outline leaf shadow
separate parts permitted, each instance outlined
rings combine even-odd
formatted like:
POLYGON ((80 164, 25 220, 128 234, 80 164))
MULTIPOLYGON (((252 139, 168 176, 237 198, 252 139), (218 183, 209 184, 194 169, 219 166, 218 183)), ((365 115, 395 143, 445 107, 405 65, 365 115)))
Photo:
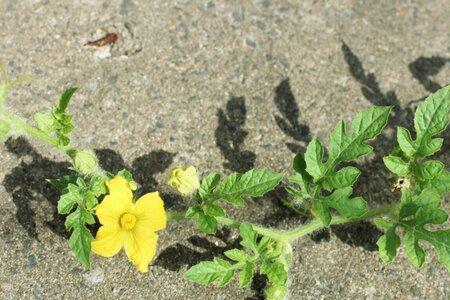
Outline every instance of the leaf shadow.
POLYGON ((235 172, 244 172, 252 168, 253 168, 256 158, 256 154, 250 151, 241 149, 244 141, 248 134, 248 131, 244 129, 247 116, 247 111, 244 97, 237 97, 231 96, 227 102, 225 110, 223 109, 218 109, 217 113, 218 121, 218 125, 215 131, 215 139, 217 147, 219 148, 222 155, 227 161, 223 164, 224 168, 228 169, 235 172))

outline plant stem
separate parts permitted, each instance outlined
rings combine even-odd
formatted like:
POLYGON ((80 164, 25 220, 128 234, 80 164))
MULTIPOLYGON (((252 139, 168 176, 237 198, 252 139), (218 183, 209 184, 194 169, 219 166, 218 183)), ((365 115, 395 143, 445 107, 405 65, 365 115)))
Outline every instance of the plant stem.
MULTIPOLYGON (((308 223, 295 228, 291 230, 280 230, 263 227, 255 224, 251 224, 254 230, 261 235, 267 236, 275 240, 286 243, 290 243, 299 238, 320 229, 326 228, 318 217, 308 223)), ((367 219, 392 213, 398 209, 398 204, 389 204, 391 205, 382 206, 368 211, 362 216, 358 218, 346 218, 342 216, 333 216, 329 225, 335 225, 349 223, 367 219)), ((217 221, 223 225, 234 227, 239 227, 242 222, 224 217, 216 217, 217 221)))

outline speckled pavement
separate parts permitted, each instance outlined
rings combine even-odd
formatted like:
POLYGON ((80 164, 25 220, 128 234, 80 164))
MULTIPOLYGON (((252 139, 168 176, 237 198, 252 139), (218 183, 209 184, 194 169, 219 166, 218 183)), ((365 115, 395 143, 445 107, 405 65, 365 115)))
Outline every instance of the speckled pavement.
MULTIPOLYGON (((18 86, 11 93, 7 101, 12 110, 31 120, 33 112, 50 107, 65 86, 79 86, 71 107, 76 124, 73 141, 77 146, 95 149, 104 167, 111 171, 126 167, 132 171, 145 191, 160 189, 169 208, 183 209, 183 201, 172 194, 164 184, 169 168, 179 164, 193 164, 204 174, 212 170, 225 173, 263 166, 287 171, 294 153, 303 149, 312 136, 316 136, 327 142, 328 134, 338 120, 348 121, 360 110, 373 104, 396 106, 386 133, 376 143, 376 154, 361 162, 363 174, 355 191, 375 206, 399 196, 389 192, 389 177, 380 159, 391 148, 393 128, 398 124, 407 124, 418 101, 441 86, 448 84, 450 76, 450 2, 446 0, 422 1, 188 1, 96 1, 0 0, 0 58, 11 77, 33 76, 40 81, 35 84, 18 86), (84 45, 109 32, 118 33, 115 45, 98 48, 84 45)), ((134 270, 123 253, 109 260, 92 256, 93 268, 86 271, 70 252, 61 219, 56 214, 57 192, 44 181, 69 172, 66 157, 33 139, 22 139, 0 146, 0 299, 259 299, 263 282, 255 281, 251 288, 240 290, 235 279, 225 288, 199 286, 181 278, 188 266, 219 254, 236 243, 236 232, 223 231, 208 239, 186 223, 171 223, 160 237, 158 255, 148 273, 142 274, 134 270)), ((450 276, 431 251, 424 267, 418 271, 406 261, 402 250, 393 264, 384 266, 377 255, 375 242, 380 233, 368 222, 334 229, 298 241, 294 247, 294 258, 290 276, 290 299, 450 299, 450 276)), ((230 210, 232 216, 280 228, 290 228, 302 222, 279 204, 280 193, 249 201, 247 210, 230 210)), ((448 142, 439 157, 449 162, 448 142)))

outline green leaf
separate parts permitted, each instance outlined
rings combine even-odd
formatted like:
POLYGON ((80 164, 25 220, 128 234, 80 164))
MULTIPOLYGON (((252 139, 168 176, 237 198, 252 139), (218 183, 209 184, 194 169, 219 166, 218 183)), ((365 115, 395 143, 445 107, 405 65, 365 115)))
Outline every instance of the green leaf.
POLYGON ((448 218, 447 212, 432 206, 420 207, 415 214, 414 219, 408 219, 400 221, 398 224, 404 228, 405 232, 403 239, 405 246, 405 251, 408 258, 416 267, 421 267, 425 260, 425 251, 420 247, 419 242, 421 239, 431 244, 436 252, 438 258, 450 273, 450 230, 444 230, 430 231, 424 228, 428 224, 442 224, 446 222, 448 218))
POLYGON ((186 279, 202 284, 206 285, 218 280, 220 285, 224 285, 228 283, 234 273, 233 266, 229 263, 220 259, 216 258, 212 261, 204 261, 190 268, 184 275, 186 279))
POLYGON ((120 170, 117 174, 117 176, 123 177, 125 179, 130 182, 133 181, 134 181, 133 176, 131 172, 125 169, 120 170))
POLYGON ((403 159, 397 156, 389 155, 390 156, 383 157, 383 159, 384 163, 389 170, 397 175, 401 177, 404 177, 408 175, 409 171, 409 163, 404 161, 403 159))
POLYGON ((347 188, 338 189, 334 191, 331 195, 317 199, 313 203, 312 209, 312 213, 316 216, 320 218, 325 226, 329 226, 331 219, 331 214, 328 208, 333 208, 346 218, 357 218, 363 216, 367 211, 367 205, 363 198, 359 197, 354 198, 350 198, 353 190, 351 187, 345 187, 347 188))
POLYGON ((287 273, 285 268, 283 264, 279 262, 264 262, 261 267, 261 273, 267 275, 268 279, 272 283, 283 285, 286 283, 287 279, 287 273))
POLYGON ((333 131, 330 138, 329 154, 329 158, 327 162, 327 167, 331 168, 340 162, 353 160, 369 153, 372 151, 372 147, 364 143, 379 135, 387 123, 391 107, 373 106, 359 113, 352 122, 350 131, 346 134, 344 122, 340 122, 333 131))
MULTIPOLYGON (((403 204, 400 210, 399 214, 400 218, 405 218, 409 216, 413 215, 417 212, 419 208, 424 207, 430 207, 435 208, 439 207, 440 203, 440 197, 438 193, 431 189, 425 189, 417 196, 411 197, 409 202, 403 199, 402 204, 403 204)), ((407 190, 409 189, 405 189, 405 194, 407 190)), ((406 193, 405 196, 406 198, 406 193)))
POLYGON ((414 142, 416 151, 419 156, 424 157, 431 155, 438 151, 442 145, 442 139, 433 139, 433 136, 441 132, 445 129, 449 122, 450 104, 450 85, 449 85, 428 96, 417 108, 414 118, 414 125, 417 137, 414 142))
POLYGON ((209 195, 211 195, 215 187, 216 187, 220 180, 220 175, 216 173, 212 173, 207 176, 208 177, 203 178, 203 179, 198 190, 198 195, 199 193, 200 198, 204 200, 208 198, 209 195))
POLYGON ((213 204, 207 204, 202 207, 205 214, 208 215, 215 217, 221 217, 225 216, 225 212, 223 208, 217 205, 213 204))
POLYGON ((56 188, 60 191, 62 192, 67 189, 68 186, 71 182, 71 184, 75 184, 78 177, 79 176, 73 175, 65 175, 57 179, 50 179, 49 182, 56 188))
POLYGON ((266 249, 270 242, 271 241, 269 237, 265 236, 263 236, 259 242, 256 250, 257 250, 258 253, 262 253, 266 249))
POLYGON ((294 158, 293 163, 293 168, 295 172, 301 175, 302 179, 306 182, 312 182, 313 179, 306 170, 306 162, 302 154, 298 153, 294 158))
POLYGON ((414 231, 407 231, 403 237, 403 241, 405 245, 405 252, 407 257, 414 266, 418 267, 418 268, 422 266, 425 260, 425 252, 420 246, 418 243, 418 240, 416 236, 414 231))
MULTIPOLYGON (((78 207, 75 212, 69 215, 66 220, 66 227, 70 228, 73 230, 71 235, 69 239, 69 247, 75 254, 85 267, 90 268, 90 263, 89 256, 91 249, 91 243, 93 239, 92 235, 85 225, 86 219, 86 215, 92 216, 86 212, 83 212, 83 208, 78 207)), ((91 220, 87 220, 91 222, 95 220, 91 220)))
POLYGON ((240 243, 242 246, 252 250, 257 251, 257 243, 256 245, 257 234, 253 229, 251 225, 248 223, 242 222, 239 228, 239 229, 242 240, 240 243))
POLYGON ((232 260, 239 262, 246 261, 250 259, 250 257, 248 254, 241 250, 237 249, 230 249, 232 250, 225 251, 224 254, 226 256, 232 260))
POLYGON ((243 174, 233 173, 228 176, 224 181, 222 181, 218 187, 218 192, 217 197, 227 200, 229 202, 239 206, 245 205, 245 201, 241 198, 244 196, 258 197, 263 195, 277 186, 284 175, 265 169, 260 170, 250 170, 243 174))
POLYGON ((205 214, 201 212, 197 214, 197 227, 202 231, 207 234, 214 234, 217 230, 218 225, 217 220, 213 217, 205 214))
POLYGON ((324 151, 323 147, 320 142, 320 141, 315 138, 308 144, 305 154, 306 170, 314 179, 314 182, 316 182, 324 176, 325 172, 325 166, 323 162, 323 155, 324 151))
POLYGON ((77 203, 73 194, 71 193, 66 193, 61 196, 57 204, 57 209, 59 214, 67 214, 72 210, 74 205, 77 203))
POLYGON ((327 226, 330 224, 331 220, 331 214, 329 210, 327 205, 322 202, 322 199, 317 199, 312 203, 311 212, 315 217, 319 217, 324 225, 327 226))
POLYGON ((411 157, 415 154, 416 150, 409 131, 406 129, 402 127, 398 127, 397 130, 397 140, 401 149, 407 156, 411 157))
POLYGON ((444 171, 431 180, 427 182, 425 188, 431 189, 433 190, 441 196, 446 195, 444 194, 450 193, 450 172, 444 170, 444 171))
POLYGON ((106 181, 104 177, 96 176, 92 176, 89 183, 89 187, 90 191, 94 194, 95 197, 99 197, 107 193, 107 190, 105 182, 106 181))
POLYGON ((345 187, 347 188, 338 189, 334 191, 331 195, 325 198, 325 202, 328 206, 333 208, 337 210, 340 214, 347 218, 357 218, 363 216, 367 211, 367 205, 362 197, 350 198, 353 191, 352 187, 345 187))
POLYGON ((415 170, 415 174, 419 179, 426 180, 431 180, 441 173, 442 172, 444 168, 444 164, 438 161, 434 160, 430 160, 423 163, 418 163, 416 166, 415 170))
POLYGON ((400 239, 398 235, 396 234, 394 225, 387 230, 385 234, 380 237, 377 242, 377 246, 378 244, 380 258, 386 263, 390 262, 395 258, 397 253, 397 249, 400 245, 400 239))
POLYGON ((239 274, 239 285, 241 288, 245 287, 249 285, 253 276, 254 270, 254 264, 248 261, 247 261, 242 269, 239 274))
POLYGON ((57 108, 58 113, 62 113, 65 112, 68 106, 70 100, 74 93, 76 92, 77 88, 75 87, 71 87, 64 90, 59 100, 59 102, 57 108))
POLYGON ((385 231, 389 230, 389 229, 396 224, 392 222, 392 221, 381 218, 376 218, 372 221, 374 221, 374 223, 378 229, 385 231))
POLYGON ((351 186, 355 183, 359 176, 360 172, 357 168, 353 167, 345 167, 334 173, 324 178, 322 183, 324 188, 329 191, 336 189, 343 188, 351 186))
POLYGON ((189 207, 186 212, 185 215, 186 218, 192 218, 203 211, 202 210, 200 207, 189 207))

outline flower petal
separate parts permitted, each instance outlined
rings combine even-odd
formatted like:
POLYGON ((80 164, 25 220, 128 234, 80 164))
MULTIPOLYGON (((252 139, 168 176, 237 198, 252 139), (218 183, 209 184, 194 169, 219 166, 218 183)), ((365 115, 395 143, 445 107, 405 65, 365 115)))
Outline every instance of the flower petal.
POLYGON ((120 226, 116 226, 101 226, 98 231, 95 239, 91 244, 91 250, 95 253, 101 256, 108 257, 113 256, 118 253, 123 246, 125 241, 126 236, 126 232, 120 228, 120 226))
POLYGON ((127 235, 124 246, 126 254, 129 259, 138 270, 142 272, 148 272, 148 266, 154 257, 156 252, 157 243, 158 235, 150 231, 146 231, 138 230, 136 229, 132 231, 132 235, 127 235))
POLYGON ((119 224, 119 220, 121 215, 131 210, 133 205, 132 200, 133 195, 127 181, 121 177, 116 177, 106 183, 109 189, 109 195, 105 196, 103 200, 96 208, 96 214, 99 220, 102 225, 114 225, 119 224))
POLYGON ((117 176, 112 179, 106 182, 106 184, 109 190, 109 194, 118 197, 129 200, 131 201, 133 197, 132 190, 128 181, 124 178, 120 176, 117 176))
POLYGON ((164 203, 160 196, 158 192, 155 192, 146 194, 137 200, 134 207, 133 213, 137 219, 136 227, 138 227, 144 231, 148 231, 153 232, 164 229, 166 227, 167 219, 166 213, 164 209, 164 203))

